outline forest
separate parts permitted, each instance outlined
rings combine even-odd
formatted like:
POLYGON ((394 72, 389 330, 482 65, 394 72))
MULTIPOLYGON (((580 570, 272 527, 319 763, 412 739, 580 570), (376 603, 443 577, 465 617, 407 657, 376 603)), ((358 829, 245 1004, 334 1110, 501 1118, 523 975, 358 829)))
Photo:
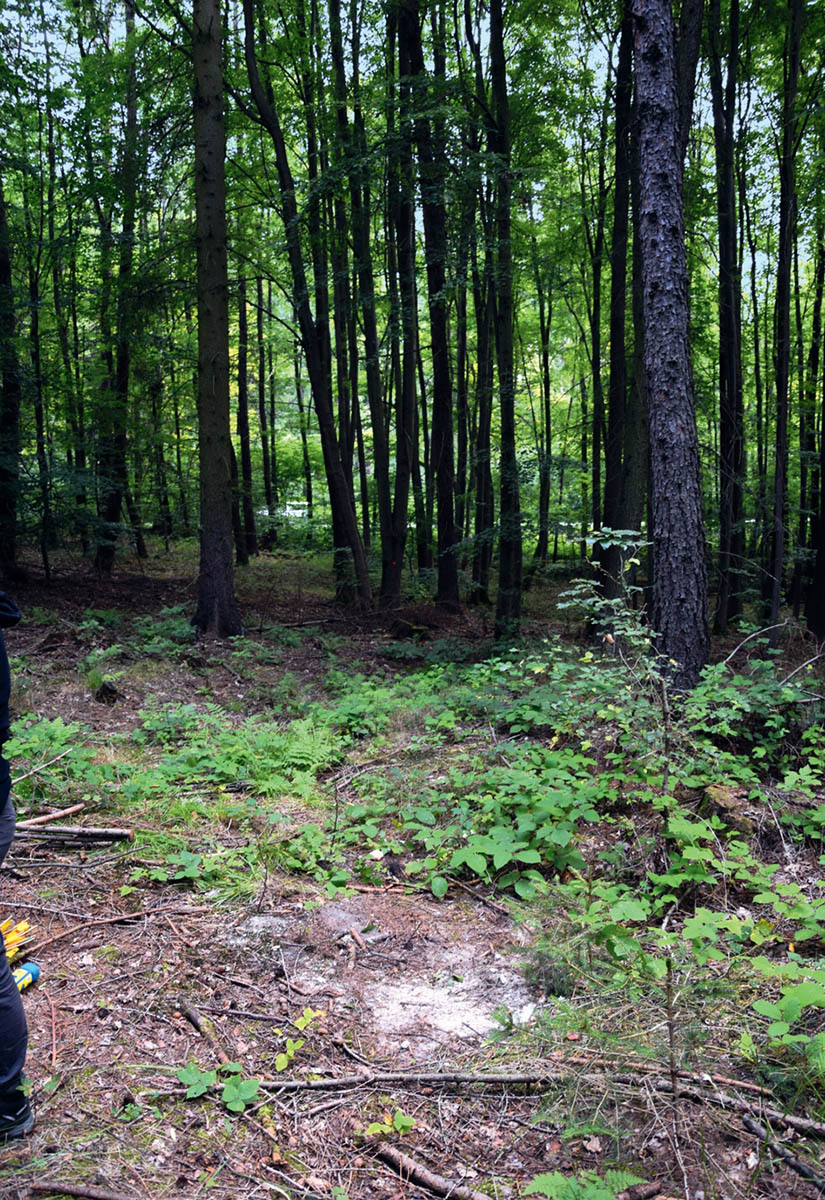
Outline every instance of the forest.
POLYGON ((9 757, 18 827, 0 890, 8 957, 40 967, 25 993, 34 1133, 0 1153, 0 1197, 181 1198, 548 1200, 811 1200, 825 1191, 825 403, 825 6, 811 0, 302 0, 0 0, 0 580, 25 617, 5 634, 12 680, 9 757))

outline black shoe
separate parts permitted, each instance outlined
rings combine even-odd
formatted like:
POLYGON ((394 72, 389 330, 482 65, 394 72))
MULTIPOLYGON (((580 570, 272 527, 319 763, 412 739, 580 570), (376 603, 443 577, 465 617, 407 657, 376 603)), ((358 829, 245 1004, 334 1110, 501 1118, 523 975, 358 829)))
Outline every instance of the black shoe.
POLYGON ((0 1113, 0 1145, 12 1140, 24 1137, 31 1132, 35 1123, 34 1114, 27 1099, 23 1098, 16 1112, 0 1113))

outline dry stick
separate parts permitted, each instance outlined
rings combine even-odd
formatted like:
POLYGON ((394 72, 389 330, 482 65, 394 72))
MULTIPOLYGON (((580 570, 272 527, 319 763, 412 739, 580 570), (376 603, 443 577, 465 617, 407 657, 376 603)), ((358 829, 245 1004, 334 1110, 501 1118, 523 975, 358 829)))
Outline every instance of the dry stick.
MULTIPOLYGON (((566 1066, 575 1065, 596 1068, 617 1067, 630 1068, 650 1074, 661 1074, 662 1069, 658 1063, 635 1059, 630 1056, 623 1058, 605 1058, 596 1052, 586 1055, 565 1055, 561 1060, 566 1066)), ((679 1079, 689 1080, 697 1084, 710 1082, 752 1092, 772 1099, 774 1095, 772 1090, 751 1082, 739 1080, 724 1075, 701 1072, 693 1072, 680 1068, 676 1072, 679 1079)))
POLYGON ((366 952, 368 948, 355 927, 351 927, 347 932, 353 941, 358 947, 366 952))
POLYGON ((260 1086, 273 1091, 330 1090, 397 1083, 409 1084, 414 1083, 430 1084, 463 1083, 492 1086, 509 1085, 535 1085, 557 1083, 569 1076, 553 1072, 533 1073, 407 1072, 372 1072, 366 1071, 362 1074, 318 1079, 289 1079, 259 1080, 260 1086))
POLYGON ((254 1020, 270 1023, 283 1024, 295 1024, 286 1017, 279 1015, 259 1013, 249 1010, 220 1007, 216 1005, 202 1004, 201 1008, 205 1011, 218 1016, 254 1020))
POLYGON ((228 1055, 220 1044, 214 1033, 211 1022, 203 1016, 192 1006, 181 999, 175 1004, 181 1013, 204 1038, 210 1046, 221 1064, 226 1064, 231 1061, 228 1055))
POLYGON ((426 1189, 442 1197, 454 1197, 458 1200, 490 1200, 482 1193, 464 1185, 458 1184, 432 1172, 408 1155, 388 1145, 379 1145, 373 1151, 375 1157, 392 1167, 404 1181, 426 1189))
MULTIPOLYGON (((765 1106, 760 1110, 745 1101, 720 1091, 713 1093, 703 1093, 682 1085, 678 1091, 681 1097, 697 1103, 708 1103, 727 1109, 731 1109, 752 1117, 762 1116, 774 1124, 784 1126, 804 1135, 825 1139, 825 1124, 806 1118, 783 1113, 776 1109, 765 1106)), ((638 1078, 631 1075, 615 1074, 612 1080, 632 1086, 638 1086, 638 1078)), ((663 1079, 650 1079, 650 1084, 654 1089, 667 1092, 671 1090, 670 1082, 663 1079)))
POLYGON ((815 1173, 810 1166, 796 1156, 781 1143, 774 1139, 761 1123, 750 1117, 744 1115, 743 1120, 744 1127, 756 1136, 774 1153, 781 1158, 798 1174, 810 1183, 817 1191, 825 1193, 825 1179, 815 1173))
POLYGON ((107 1190, 54 1180, 56 1181, 36 1181, 28 1184, 29 1195, 61 1195, 84 1198, 82 1200, 140 1200, 133 1194, 115 1193, 107 1190))
POLYGON ((70 825, 60 826, 53 825, 49 828, 34 827, 33 829, 22 824, 17 827, 15 837, 50 839, 71 838, 82 841, 99 841, 134 840, 134 830, 130 828, 104 827, 87 827, 70 825))
POLYGON ((22 781, 52 765, 72 752, 76 748, 73 746, 68 748, 53 758, 44 763, 38 765, 27 772, 11 781, 11 786, 13 790, 22 781))
POLYGON ((503 906, 488 898, 460 880, 455 879, 451 880, 476 900, 485 906, 490 908, 498 913, 508 917, 511 915, 510 911, 503 906))
MULTIPOLYGON (((133 913, 124 913, 111 917, 82 922, 63 931, 46 940, 31 947, 28 952, 32 957, 41 952, 47 947, 58 941, 84 930, 90 928, 131 921, 161 914, 167 911, 181 911, 180 905, 168 905, 151 909, 139 910, 133 913)), ((206 908, 200 907, 199 908, 182 910, 188 913, 205 912, 206 908)))
POLYGON ((16 822, 17 829, 24 829, 45 824, 66 816, 72 815, 81 811, 86 807, 84 803, 79 803, 64 809, 16 822))
POLYGON ((56 1046, 56 1014, 54 1005, 49 993, 44 990, 43 994, 49 1006, 51 1019, 51 1065, 53 1069, 56 1068, 57 1059, 56 1046))

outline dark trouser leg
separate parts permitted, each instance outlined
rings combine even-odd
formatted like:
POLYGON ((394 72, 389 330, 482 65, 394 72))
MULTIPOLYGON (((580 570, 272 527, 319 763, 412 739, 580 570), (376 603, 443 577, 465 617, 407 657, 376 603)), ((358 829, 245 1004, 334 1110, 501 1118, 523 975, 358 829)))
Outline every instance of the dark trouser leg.
MULTIPOLYGON (((27 1046, 27 1027, 21 998, 14 981, 11 969, 3 949, 0 944, 0 1115, 19 1108, 21 1097, 19 1089, 22 1078, 27 1046)), ((14 835, 14 813, 10 798, 10 784, 9 763, 0 756, 0 865, 4 860, 14 835)))

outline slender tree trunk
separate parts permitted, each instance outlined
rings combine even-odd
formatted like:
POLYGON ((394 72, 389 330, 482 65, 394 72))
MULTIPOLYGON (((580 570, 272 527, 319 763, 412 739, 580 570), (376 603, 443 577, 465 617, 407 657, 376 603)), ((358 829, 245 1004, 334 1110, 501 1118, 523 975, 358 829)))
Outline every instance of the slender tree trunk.
POLYGON ((710 71, 716 159, 716 185, 719 262, 719 406, 720 538, 717 603, 714 624, 717 632, 725 632, 729 619, 741 614, 741 570, 744 553, 744 526, 743 503, 744 443, 741 350, 741 285, 738 266, 736 195, 734 152, 736 83, 739 48, 739 0, 731 0, 727 57, 727 78, 723 85, 721 37, 721 0, 711 0, 709 28, 710 40, 710 71))
MULTIPOLYGON (((126 121, 120 177, 122 204, 122 215, 118 264, 115 360, 113 387, 107 401, 110 406, 102 465, 104 471, 101 515, 105 532, 96 554, 96 566, 101 573, 110 574, 114 564, 118 527, 128 485, 127 466, 127 428, 134 299, 132 276, 136 223, 138 176, 138 144, 136 54, 133 48, 127 71, 126 96, 126 121)), ((134 0, 125 0, 125 25, 127 36, 134 36, 134 0)), ((138 527, 133 524, 134 536, 138 538, 138 527)))
MULTIPOLYGON (((415 137, 417 143, 423 220, 427 260, 428 303, 432 352, 432 392, 433 398, 432 459, 437 495, 438 603, 447 609, 458 610, 459 604, 454 497, 453 406, 447 326, 446 264, 447 250, 446 210, 444 199, 445 158, 443 146, 434 134, 431 121, 422 111, 419 103, 414 123, 415 137)), ((399 34, 409 58, 410 72, 419 88, 425 86, 426 74, 421 37, 419 0, 403 0, 400 10, 399 34)))
POLYGON ((334 521, 352 554, 360 602, 363 608, 370 607, 372 595, 367 560, 358 528, 350 491, 340 454, 335 426, 323 338, 312 319, 301 242, 294 182, 288 159, 286 145, 277 113, 261 82, 255 52, 254 0, 244 0, 245 54, 253 100, 274 147, 280 190, 281 207, 293 285, 294 297, 318 423, 334 521))
MULTIPOLYGON (((615 160, 613 220, 610 258, 611 268, 610 315, 610 372, 608 388, 608 417, 605 444, 605 483, 602 526, 610 529, 622 529, 621 504, 623 468, 623 450, 626 432, 627 376, 626 323, 628 237, 631 163, 630 132, 632 109, 632 29, 629 8, 625 7, 620 33, 616 81, 615 112, 615 160)), ((617 596, 622 568, 622 553, 619 545, 602 546, 599 553, 603 590, 607 596, 617 596)))
MULTIPOLYGON (((789 388, 791 343, 790 299, 793 239, 796 219, 795 157, 797 128, 796 107, 799 78, 803 9, 802 0, 788 0, 787 29, 785 47, 785 74, 782 111, 782 144, 780 162, 779 242, 774 315, 774 371, 776 398, 776 417, 772 552, 771 560, 770 625, 777 626, 781 599, 784 567, 787 477, 789 388)), ((770 643, 775 644, 777 633, 772 629, 770 643)))
POLYGON ((258 550, 256 526, 252 492, 253 486, 249 418, 248 377, 248 323, 246 279, 242 276, 238 281, 238 312, 239 316, 237 418, 237 430, 241 453, 241 473, 239 485, 245 547, 247 556, 257 555, 258 550))
POLYGON ((16 343, 16 328, 10 243, 2 176, 0 176, 0 572, 4 578, 13 581, 23 575, 17 565, 17 541, 16 530, 19 486, 21 378, 16 343))
POLYGON ((501 431, 499 575, 495 630, 497 638, 512 638, 518 635, 521 616, 522 558, 522 539, 518 467, 516 451, 515 418, 513 267, 511 236, 511 201, 512 195, 510 122, 505 59, 501 0, 490 0, 490 44, 497 167, 496 199, 497 266, 496 279, 497 303, 496 337, 501 431))
POLYGON ((268 425, 267 418, 266 371, 266 347, 264 335, 263 277, 259 275, 256 281, 256 323, 258 356, 257 387, 258 412, 261 441, 265 500, 269 519, 272 520, 274 506, 268 425))
MULTIPOLYGON (((388 189, 391 219, 389 232, 390 254, 394 251, 398 266, 398 297, 401 343, 395 413, 396 466, 391 523, 389 565, 385 576, 382 572, 381 604, 388 607, 399 603, 407 535, 409 496, 414 460, 417 456, 415 431, 416 405, 417 320, 415 282, 415 217, 409 70, 404 48, 399 46, 399 96, 400 124, 397 161, 390 157, 388 189)), ((387 17, 390 75, 397 41, 397 8, 390 6, 387 17)), ((387 106, 389 128, 388 141, 393 143, 392 97, 387 106)))

